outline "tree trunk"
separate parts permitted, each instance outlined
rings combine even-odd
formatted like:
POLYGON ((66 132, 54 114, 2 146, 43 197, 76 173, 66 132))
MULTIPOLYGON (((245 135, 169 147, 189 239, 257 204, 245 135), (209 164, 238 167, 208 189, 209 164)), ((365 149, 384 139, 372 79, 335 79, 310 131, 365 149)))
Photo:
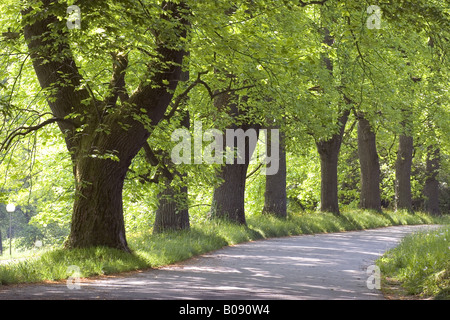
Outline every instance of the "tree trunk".
POLYGON ((409 136, 400 135, 399 142, 396 164, 395 196, 395 210, 404 209, 412 211, 411 177, 411 171, 413 151, 413 138, 409 136))
POLYGON ((271 130, 267 130, 267 137, 266 141, 267 145, 267 152, 273 157, 273 152, 276 152, 279 160, 279 167, 277 173, 272 175, 266 175, 265 197, 265 201, 263 210, 263 214, 270 214, 282 218, 287 218, 287 205, 286 182, 286 155, 284 135, 280 132, 279 137, 279 146, 278 150, 271 150, 272 143, 271 142, 271 130))
POLYGON ((340 128, 338 133, 334 134, 329 140, 315 142, 320 156, 321 162, 321 211, 327 212, 331 212, 336 214, 340 214, 338 199, 338 158, 346 123, 350 112, 346 110, 339 119, 340 128))
POLYGON ((440 166, 440 149, 434 145, 432 145, 427 148, 426 171, 426 179, 424 188, 425 204, 425 211, 436 216, 441 214, 439 203, 439 183, 437 179, 438 174, 440 166))
POLYGON ((245 188, 248 164, 225 164, 222 169, 218 177, 224 181, 221 185, 214 190, 212 212, 213 217, 218 218, 227 219, 227 220, 241 224, 246 224, 245 211, 244 204, 245 206, 245 188))
POLYGON ((166 189, 158 195, 159 203, 155 219, 153 233, 159 233, 170 230, 183 230, 190 229, 187 193, 189 188, 183 187, 176 189, 169 181, 166 185, 166 189))
MULTIPOLYGON (((258 134, 258 126, 249 124, 244 122, 239 125, 234 124, 228 128, 223 136, 223 149, 227 154, 226 164, 223 165, 217 177, 224 182, 214 190, 211 212, 213 218, 225 219, 240 224, 246 224, 245 213, 245 188, 247 171, 253 151, 256 146, 258 134), (229 158, 227 150, 234 150, 234 155, 229 158), (229 135, 228 132, 235 133, 229 135), (252 135, 254 139, 250 138, 252 135)), ((228 92, 218 95, 215 99, 214 104, 219 111, 229 107, 229 114, 237 121, 240 116, 244 116, 236 102, 230 100, 237 97, 228 92)))
POLYGON ((86 158, 76 166, 77 181, 76 194, 72 218, 71 233, 65 245, 70 248, 96 246, 106 246, 128 251, 124 225, 122 199, 122 192, 125 176, 129 166, 124 163, 118 163, 111 160, 105 160, 86 158))
POLYGON ((359 115, 358 124, 358 150, 361 173, 360 207, 364 209, 373 209, 381 212, 380 178, 380 168, 376 145, 376 136, 372 129, 368 120, 364 118, 364 116, 359 115))
POLYGON ((339 148, 335 144, 336 140, 332 139, 318 145, 321 162, 321 201, 320 210, 324 212, 331 212, 336 214, 340 214, 338 199, 338 160, 339 148))
MULTIPOLYGON (((170 230, 184 230, 190 228, 188 202, 188 186, 174 186, 174 181, 171 179, 166 181, 165 188, 158 196, 159 203, 155 218, 153 233, 159 233, 170 230)), ((184 128, 189 128, 190 119, 188 111, 183 117, 181 124, 184 128)), ((174 169, 176 175, 177 171, 169 156, 167 156, 164 163, 174 169)))

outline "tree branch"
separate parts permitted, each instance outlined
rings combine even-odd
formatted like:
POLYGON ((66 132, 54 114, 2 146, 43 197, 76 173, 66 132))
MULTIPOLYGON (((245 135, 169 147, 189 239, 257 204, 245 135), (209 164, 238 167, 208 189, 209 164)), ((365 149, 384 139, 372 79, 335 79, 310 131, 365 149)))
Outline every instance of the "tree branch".
MULTIPOLYGON (((155 123, 159 122, 164 116, 166 109, 173 97, 173 93, 177 87, 182 72, 181 68, 186 51, 181 48, 175 48, 165 41, 157 39, 156 55, 159 59, 152 66, 153 69, 148 71, 152 74, 150 79, 143 81, 136 91, 129 98, 127 105, 134 106, 140 109, 145 109, 151 121, 155 123)), ((187 8, 184 2, 177 3, 168 1, 164 7, 166 14, 161 14, 161 19, 170 21, 171 19, 179 21, 179 25, 174 27, 177 32, 177 37, 187 37, 187 32, 185 27, 189 23, 182 17, 182 11, 187 8)))
MULTIPOLYGON (((90 110, 95 113, 95 107, 91 106, 85 106, 81 101, 88 101, 90 97, 88 90, 80 86, 83 79, 79 72, 71 51, 68 41, 67 32, 62 28, 63 24, 56 15, 49 13, 48 15, 42 13, 47 11, 52 12, 53 7, 58 5, 58 0, 48 0, 43 2, 42 7, 40 11, 35 11, 30 6, 21 12, 22 18, 24 25, 24 35, 37 77, 43 90, 49 90, 50 94, 47 101, 56 119, 64 119, 69 115, 75 113, 81 114, 85 111, 90 110)), ((70 125, 65 124, 66 121, 58 123, 62 132, 74 132, 74 128, 81 125, 80 119, 74 118, 70 125)), ((70 136, 67 140, 69 150, 76 146, 77 140, 70 136)))
POLYGON ((302 8, 303 7, 310 5, 316 4, 321 5, 325 4, 328 0, 314 1, 306 2, 302 2, 304 1, 299 0, 299 4, 302 8))
POLYGON ((129 167, 128 171, 136 175, 137 178, 139 178, 141 183, 144 184, 145 182, 150 183, 158 183, 159 181, 159 175, 157 174, 152 178, 149 177, 149 175, 146 175, 138 174, 133 170, 130 168, 129 167))
POLYGON ((246 179, 250 178, 253 174, 254 174, 262 167, 263 163, 261 162, 255 169, 246 176, 246 179))
POLYGON ((17 128, 7 136, 5 140, 2 144, 0 150, 8 150, 12 142, 16 137, 21 136, 25 136, 30 133, 34 131, 36 131, 42 128, 47 125, 57 122, 68 122, 73 124, 72 120, 67 119, 57 118, 50 118, 35 126, 23 127, 24 126, 17 128))
POLYGON ((112 94, 106 101, 106 106, 114 106, 116 103, 119 97, 122 103, 123 103, 129 99, 129 96, 125 87, 125 72, 128 66, 128 54, 119 52, 117 53, 112 53, 111 55, 113 59, 113 73, 109 88, 112 94))
POLYGON ((178 108, 181 102, 186 98, 189 93, 197 84, 202 83, 207 84, 202 80, 201 79, 201 75, 205 74, 208 72, 206 71, 202 72, 198 72, 197 79, 186 88, 182 93, 177 96, 174 102, 171 110, 167 116, 165 116, 165 119, 169 120, 174 114, 178 108))
POLYGON ((149 142, 145 142, 143 148, 145 152, 147 162, 154 166, 160 165, 160 167, 162 171, 163 176, 170 180, 173 180, 173 175, 164 163, 163 163, 158 159, 148 143, 149 142))
POLYGON ((211 97, 211 99, 213 99, 217 96, 228 93, 233 93, 242 90, 249 89, 255 87, 255 85, 248 85, 243 87, 232 89, 228 89, 218 92, 214 93, 211 97))
POLYGON ((159 163, 159 161, 155 154, 153 152, 148 142, 145 142, 143 149, 145 152, 145 157, 147 162, 153 166, 157 166, 159 163))

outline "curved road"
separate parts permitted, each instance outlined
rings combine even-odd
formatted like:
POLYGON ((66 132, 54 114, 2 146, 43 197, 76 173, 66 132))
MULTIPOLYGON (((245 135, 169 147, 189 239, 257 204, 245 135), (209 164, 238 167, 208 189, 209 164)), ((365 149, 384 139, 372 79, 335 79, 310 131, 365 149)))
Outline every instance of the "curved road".
POLYGON ((366 282, 369 276, 366 269, 387 250, 395 246, 408 233, 437 226, 397 226, 371 230, 277 238, 252 242, 224 248, 189 260, 178 264, 158 269, 111 277, 105 277, 81 281, 79 289, 68 289, 65 282, 57 284, 10 286, 0 287, 0 299, 168 299, 237 299, 241 300, 256 299, 383 299, 382 293, 375 289, 369 289, 366 282))

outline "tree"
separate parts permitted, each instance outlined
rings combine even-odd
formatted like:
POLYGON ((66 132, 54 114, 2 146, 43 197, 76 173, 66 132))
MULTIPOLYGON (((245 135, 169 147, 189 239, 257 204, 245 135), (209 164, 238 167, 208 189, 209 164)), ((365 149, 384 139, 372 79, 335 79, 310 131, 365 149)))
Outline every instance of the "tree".
POLYGON ((366 209, 373 209, 381 212, 380 181, 380 170, 379 159, 376 146, 376 136, 369 121, 361 113, 358 117, 358 150, 361 172, 361 181, 360 204, 361 208, 366 209))
MULTIPOLYGON (((69 34, 58 17, 65 15, 65 8, 56 1, 44 0, 41 7, 27 8, 22 12, 24 24, 24 35, 32 59, 35 72, 42 89, 49 93, 48 101, 53 117, 51 122, 57 122, 61 131, 65 136, 67 148, 71 154, 76 185, 76 191, 70 235, 66 245, 70 248, 93 246, 108 246, 128 251, 123 216, 122 191, 126 174, 131 161, 143 146, 150 135, 148 125, 155 125, 161 120, 171 100, 181 74, 181 65, 185 52, 178 39, 186 38, 186 24, 182 13, 186 8, 184 3, 163 2, 157 22, 168 24, 167 28, 153 30, 155 38, 155 58, 151 59, 147 56, 146 60, 149 64, 144 79, 133 94, 128 96, 125 83, 125 74, 129 62, 127 54, 123 54, 120 47, 115 46, 117 51, 112 54, 113 71, 107 97, 102 100, 94 96, 90 86, 81 75, 69 43, 69 34)), ((136 10, 142 15, 146 14, 145 8, 119 3, 129 10, 136 10)), ((93 10, 104 10, 97 2, 85 6, 93 10)))
POLYGON ((272 150, 271 145, 272 147, 271 139, 273 139, 272 135, 272 131, 268 130, 267 133, 267 151, 270 155, 270 157, 277 157, 279 165, 278 170, 275 174, 266 174, 265 181, 264 206, 262 212, 264 214, 270 214, 280 218, 287 218, 287 208, 286 173, 287 169, 286 158, 286 147, 284 135, 281 131, 278 136, 279 141, 277 150, 272 150))
POLYGON ((190 228, 189 218, 188 201, 187 196, 188 186, 178 187, 171 186, 171 181, 166 183, 164 190, 158 194, 159 204, 156 213, 153 231, 155 233, 160 233, 169 230, 186 230, 190 228))
MULTIPOLYGON (((165 170, 168 176, 163 179, 163 190, 158 195, 159 204, 155 214, 155 220, 153 230, 154 233, 160 233, 169 230, 185 230, 190 228, 188 202, 188 187, 185 182, 183 184, 183 179, 186 178, 186 174, 182 174, 178 172, 168 155, 164 155, 161 165, 166 166, 165 170), (166 167, 171 167, 171 172, 167 172, 170 170, 166 167), (180 183, 176 183, 178 180, 180 183)), ((189 128, 189 113, 186 112, 180 124, 185 128, 189 128)), ((152 151, 148 150, 147 153, 152 151)))
MULTIPOLYGON (((328 95, 339 94, 341 101, 333 101, 329 102, 324 95, 322 101, 330 106, 331 114, 337 112, 337 118, 333 126, 328 127, 326 131, 332 131, 332 134, 327 134, 326 137, 315 138, 317 150, 320 156, 321 172, 321 185, 320 210, 325 212, 340 213, 338 199, 338 163, 340 150, 343 136, 350 111, 350 106, 352 102, 346 95, 343 90, 346 86, 345 83, 347 69, 345 69, 345 65, 338 65, 337 72, 334 65, 340 61, 331 57, 334 48, 340 46, 336 41, 329 28, 325 26, 318 29, 318 33, 321 35, 325 53, 321 53, 321 60, 323 67, 328 74, 321 79, 322 82, 330 81, 334 86, 328 86, 328 95)), ((337 21, 335 10, 321 9, 321 24, 327 25, 337 21)), ((324 85, 320 85, 308 89, 324 94, 324 85)), ((313 128, 312 132, 316 131, 313 128)), ((334 30, 332 32, 339 32, 334 30)))
POLYGON ((411 178, 411 172, 413 152, 413 137, 404 135, 400 135, 399 140, 399 144, 396 163, 395 191, 395 205, 396 209, 405 209, 411 212, 412 208, 411 178))
MULTIPOLYGON (((213 199, 215 203, 213 214, 241 223, 247 222, 244 209, 286 216, 286 194, 300 204, 297 209, 317 209, 338 213, 343 205, 358 203, 379 210, 378 193, 385 204, 396 200, 397 208, 409 208, 411 195, 432 211, 436 211, 437 194, 447 188, 449 163, 448 34, 444 2, 437 0, 399 1, 389 5, 379 4, 383 12, 380 29, 369 29, 366 24, 368 4, 354 1, 262 1, 158 0, 76 1, 82 12, 81 29, 67 29, 67 2, 53 0, 35 1, 3 0, 0 5, 2 29, 0 33, 0 203, 12 198, 33 208, 31 223, 43 232, 55 223, 63 229, 57 239, 64 238, 71 229, 67 247, 104 245, 127 250, 125 232, 146 231, 153 225, 156 232, 189 228, 189 214, 196 215, 193 221, 204 219, 213 199), (238 155, 222 167, 218 164, 173 165, 168 159, 171 147, 170 132, 179 128, 179 112, 189 111, 192 122, 201 121, 204 128, 244 130, 280 124, 279 172, 275 175, 259 175, 260 164, 248 168, 249 139, 245 142, 246 162, 238 163, 238 155), (357 136, 353 126, 359 122, 359 130, 362 192, 359 200, 357 136), (145 160, 149 150, 157 160, 151 166, 145 160), (193 77, 182 84, 182 72, 187 70, 193 77), (415 175, 410 175, 411 160, 415 175), (353 115, 361 118, 353 122, 353 115), (434 129, 424 128, 425 123, 434 129)), ((277 153, 269 148, 270 155, 277 153)))
POLYGON ((425 199, 425 210, 431 214, 436 215, 440 215, 439 198, 439 182, 437 178, 440 166, 440 149, 435 145, 430 145, 427 147, 426 168, 426 177, 424 189, 423 191, 425 199))
MULTIPOLYGON (((321 211, 339 214, 338 193, 338 171, 337 173, 339 153, 342 139, 349 113, 348 109, 340 112, 341 115, 338 120, 338 124, 339 131, 330 138, 328 139, 321 139, 316 142, 321 161, 321 211)), ((323 33, 323 43, 329 47, 333 45, 335 41, 327 28, 324 28, 323 33)), ((331 77, 333 74, 333 64, 331 60, 328 56, 323 56, 323 62, 326 68, 330 73, 331 77)))
MULTIPOLYGON (((245 187, 248 167, 254 150, 256 146, 258 134, 258 126, 244 122, 240 120, 240 125, 235 124, 227 128, 226 133, 223 138, 224 146, 223 150, 233 150, 233 156, 230 162, 229 158, 219 172, 218 177, 222 182, 214 191, 212 207, 213 216, 217 218, 223 218, 241 224, 246 224, 244 203, 245 205, 245 187), (229 132, 234 134, 227 134, 229 132)), ((229 108, 231 116, 237 122, 238 117, 245 116, 245 111, 235 102, 231 100, 233 95, 227 93, 218 96, 216 103, 218 109, 229 108)))
POLYGON ((339 214, 338 193, 338 162, 340 147, 341 145, 346 123, 350 112, 346 110, 339 119, 340 128, 338 133, 334 134, 330 139, 323 141, 320 140, 316 142, 318 152, 319 152, 321 163, 321 211, 339 214))
MULTIPOLYGON (((435 137, 440 130, 446 131, 447 124, 442 126, 442 121, 448 122, 448 116, 441 104, 448 100, 448 96, 442 88, 441 77, 448 73, 448 68, 444 67, 448 62, 448 32, 442 29, 442 25, 448 25, 448 18, 445 14, 444 4, 439 1, 423 1, 419 0, 406 7, 404 0, 397 4, 405 11, 400 15, 396 14, 400 8, 396 6, 384 6, 382 17, 398 29, 397 36, 401 41, 392 41, 392 52, 396 53, 398 61, 395 65, 399 69, 404 71, 398 73, 395 81, 401 89, 397 91, 398 98, 390 101, 396 101, 397 105, 396 111, 397 115, 389 114, 389 119, 397 118, 396 127, 389 130, 399 135, 399 144, 395 168, 395 208, 412 210, 411 193, 416 193, 416 202, 424 196, 426 209, 436 213, 439 206, 439 185, 436 168, 439 168, 439 146, 436 142, 435 137), (418 190, 411 186, 411 180, 417 181, 421 173, 417 172, 415 177, 411 175, 411 163, 420 162, 420 152, 422 148, 426 148, 425 163, 425 185, 418 190), (413 159, 416 150, 419 150, 419 158, 416 154, 413 159), (430 127, 439 128, 438 130, 430 130, 430 127), (403 30, 397 26, 404 26, 403 30)), ((439 144, 445 144, 442 139, 439 144)))

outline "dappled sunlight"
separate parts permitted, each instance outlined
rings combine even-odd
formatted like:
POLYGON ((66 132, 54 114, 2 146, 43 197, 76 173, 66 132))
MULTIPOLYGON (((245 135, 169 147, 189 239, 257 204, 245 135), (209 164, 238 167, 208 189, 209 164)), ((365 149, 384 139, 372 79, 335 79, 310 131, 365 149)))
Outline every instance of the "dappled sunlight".
MULTIPOLYGON (((181 268, 183 270, 194 273, 198 272, 199 273, 209 272, 214 273, 243 273, 237 269, 233 268, 223 267, 218 267, 198 266, 183 266, 181 267, 173 267, 174 270, 181 268)), ((166 270, 171 270, 171 267, 167 267, 166 270)))

